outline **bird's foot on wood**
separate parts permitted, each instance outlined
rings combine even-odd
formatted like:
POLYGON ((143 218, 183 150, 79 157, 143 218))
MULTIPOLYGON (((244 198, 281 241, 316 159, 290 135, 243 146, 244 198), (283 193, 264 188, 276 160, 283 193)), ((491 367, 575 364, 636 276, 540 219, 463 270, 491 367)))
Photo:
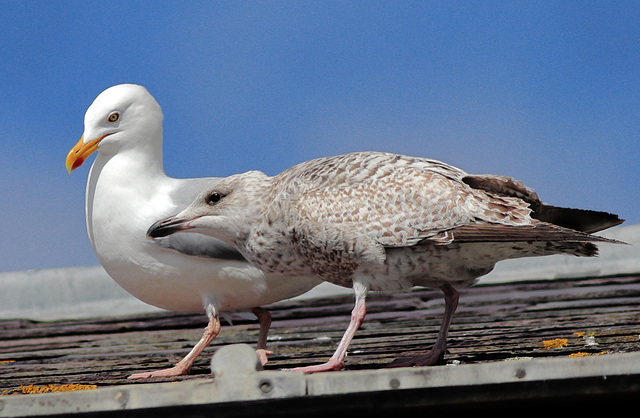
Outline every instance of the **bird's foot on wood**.
POLYGON ((432 350, 424 354, 413 356, 403 356, 396 359, 386 366, 386 368, 407 367, 412 367, 431 366, 439 364, 444 364, 444 352, 437 352, 432 350))
POLYGON ((268 356, 272 354, 272 351, 264 349, 256 349, 256 352, 260 361, 263 367, 268 361, 268 356))
POLYGON ((336 362, 331 360, 322 364, 309 366, 299 367, 288 369, 283 369, 290 371, 297 371, 305 373, 314 373, 332 371, 336 371, 340 370, 344 368, 344 361, 336 362))
POLYGON ((190 368, 183 367, 177 364, 176 366, 166 369, 159 370, 151 372, 147 372, 135 373, 127 378, 131 380, 163 377, 173 377, 186 375, 190 373, 190 368))

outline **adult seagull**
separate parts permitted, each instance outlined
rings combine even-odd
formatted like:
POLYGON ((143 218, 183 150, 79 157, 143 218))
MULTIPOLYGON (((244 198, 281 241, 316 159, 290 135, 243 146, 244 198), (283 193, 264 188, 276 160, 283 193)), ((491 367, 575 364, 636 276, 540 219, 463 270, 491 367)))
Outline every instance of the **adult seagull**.
POLYGON ((154 222, 183 210, 203 190, 219 180, 215 178, 176 179, 166 175, 163 168, 162 143, 162 127, 163 115, 160 105, 143 86, 131 84, 123 84, 108 88, 97 97, 85 113, 83 136, 67 155, 66 166, 69 173, 83 164, 89 155, 97 151, 97 156, 89 173, 86 191, 86 224, 92 248, 106 272, 121 286, 135 297, 147 303, 164 309, 186 312, 205 312, 209 320, 203 336, 189 354, 172 368, 134 374, 129 378, 167 377, 188 374, 196 358, 220 331, 219 313, 252 310, 260 322, 258 350, 262 362, 266 364, 266 338, 270 323, 270 314, 260 306, 296 296, 320 283, 318 278, 301 278, 294 280, 278 274, 266 274, 247 263, 237 250, 219 240, 199 234, 176 234, 166 238, 148 239, 145 233, 154 222))

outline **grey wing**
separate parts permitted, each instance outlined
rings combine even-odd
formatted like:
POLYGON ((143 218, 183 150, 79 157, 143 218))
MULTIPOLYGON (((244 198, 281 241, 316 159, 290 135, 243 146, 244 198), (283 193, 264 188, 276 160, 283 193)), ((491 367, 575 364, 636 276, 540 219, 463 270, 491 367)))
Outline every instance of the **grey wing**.
POLYGON ((215 259, 246 261, 244 257, 233 247, 217 239, 200 234, 186 233, 177 233, 167 237, 153 239, 157 244, 161 246, 187 255, 215 259))
MULTIPOLYGON (((167 237, 159 238, 155 238, 154 242, 161 246, 187 255, 206 258, 229 260, 246 261, 244 257, 233 247, 215 238, 200 234, 192 233, 176 233, 167 237)), ((176 186, 173 193, 173 201, 176 206, 175 213, 166 214, 168 216, 174 215, 182 210, 192 203, 195 198, 203 191, 215 184, 221 178, 209 177, 211 178, 176 179, 176 186)))

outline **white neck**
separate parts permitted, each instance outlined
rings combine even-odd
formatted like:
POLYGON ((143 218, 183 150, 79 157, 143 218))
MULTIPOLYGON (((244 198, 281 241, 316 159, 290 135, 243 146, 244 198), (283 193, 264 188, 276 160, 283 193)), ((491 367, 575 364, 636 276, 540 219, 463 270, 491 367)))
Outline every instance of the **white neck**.
POLYGON ((95 250, 94 228, 96 216, 101 218, 101 225, 110 225, 115 229, 125 229, 126 225, 119 225, 109 220, 111 211, 117 211, 120 216, 113 215, 112 219, 117 219, 121 222, 126 222, 136 217, 145 216, 146 212, 153 211, 153 205, 149 204, 154 197, 162 194, 162 185, 166 183, 167 177, 163 170, 162 149, 162 142, 157 139, 155 143, 150 143, 145 146, 123 147, 115 153, 107 149, 100 150, 90 170, 86 192, 86 210, 87 228, 90 240, 95 250))

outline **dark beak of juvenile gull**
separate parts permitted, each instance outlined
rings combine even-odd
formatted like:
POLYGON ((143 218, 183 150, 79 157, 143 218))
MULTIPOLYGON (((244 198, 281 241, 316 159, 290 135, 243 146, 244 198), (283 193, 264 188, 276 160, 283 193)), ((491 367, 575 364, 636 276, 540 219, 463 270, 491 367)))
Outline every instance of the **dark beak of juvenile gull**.
POLYGON ((188 223, 194 219, 190 219, 178 218, 173 217, 162 220, 156 222, 148 229, 147 234, 147 238, 156 238, 165 237, 178 232, 194 228, 188 223))

